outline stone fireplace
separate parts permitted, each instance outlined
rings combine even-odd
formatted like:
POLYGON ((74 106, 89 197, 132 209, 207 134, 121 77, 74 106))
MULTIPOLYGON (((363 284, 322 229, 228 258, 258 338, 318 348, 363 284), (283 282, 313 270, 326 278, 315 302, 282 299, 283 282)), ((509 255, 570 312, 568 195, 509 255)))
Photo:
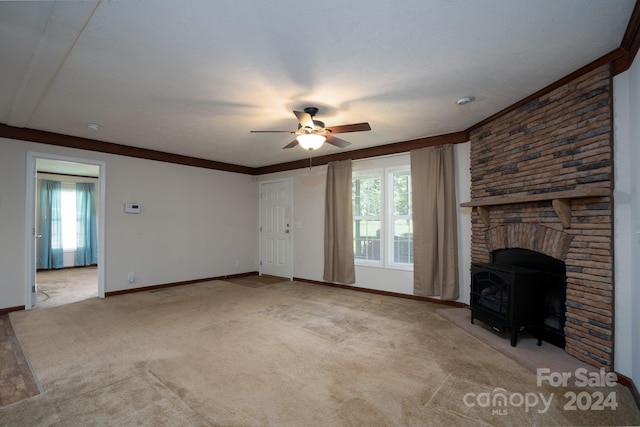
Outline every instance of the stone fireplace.
POLYGON ((494 252, 502 249, 517 248, 538 252, 565 263, 566 273, 565 351, 575 357, 597 367, 613 370, 613 245, 612 214, 612 75, 608 64, 588 72, 522 105, 518 108, 485 123, 470 134, 471 150, 471 201, 462 205, 472 207, 472 263, 490 263, 494 252))

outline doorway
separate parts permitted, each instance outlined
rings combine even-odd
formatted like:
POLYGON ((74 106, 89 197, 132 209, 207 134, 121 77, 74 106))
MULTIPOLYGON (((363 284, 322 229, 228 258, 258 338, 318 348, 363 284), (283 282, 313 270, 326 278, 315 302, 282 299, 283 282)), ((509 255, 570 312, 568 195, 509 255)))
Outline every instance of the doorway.
POLYGON ((27 238, 25 308, 43 308, 70 303, 93 297, 104 297, 104 238, 105 162, 40 153, 28 153, 27 172, 26 240, 27 238))
POLYGON ((73 303, 87 299, 98 297, 98 276, 97 265, 74 267, 68 267, 60 269, 36 270, 36 301, 32 308, 35 309, 40 309, 73 303))
POLYGON ((287 180, 260 183, 260 274, 287 278, 292 279, 293 275, 292 268, 292 236, 291 232, 292 192, 292 180, 287 180))

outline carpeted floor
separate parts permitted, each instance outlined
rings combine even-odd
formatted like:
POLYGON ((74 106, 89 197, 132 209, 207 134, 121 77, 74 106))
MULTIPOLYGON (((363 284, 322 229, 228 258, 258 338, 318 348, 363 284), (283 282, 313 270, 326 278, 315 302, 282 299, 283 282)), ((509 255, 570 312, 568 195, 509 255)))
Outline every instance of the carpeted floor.
POLYGON ((296 282, 277 282, 255 287, 240 283, 216 281, 80 302, 44 310, 11 313, 11 321, 31 365, 45 393, 0 409, 0 425, 184 425, 223 426, 503 425, 640 425, 640 415, 626 387, 539 386, 531 370, 464 331, 439 313, 441 305, 296 282), (600 394, 614 396, 618 408, 596 410, 585 401, 600 394), (567 410, 567 392, 582 396, 581 409, 567 410))
POLYGON ((96 266, 59 269, 42 271, 38 271, 36 275, 36 280, 38 289, 36 303, 33 308, 38 309, 47 308, 71 303, 98 297, 98 270, 96 266))

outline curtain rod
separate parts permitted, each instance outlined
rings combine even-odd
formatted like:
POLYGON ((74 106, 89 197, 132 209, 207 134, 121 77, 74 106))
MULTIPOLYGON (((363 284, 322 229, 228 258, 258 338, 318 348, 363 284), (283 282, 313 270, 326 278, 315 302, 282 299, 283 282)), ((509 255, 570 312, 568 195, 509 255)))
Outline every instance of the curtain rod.
POLYGON ((60 173, 54 172, 42 171, 38 170, 36 174, 44 174, 61 176, 65 176, 83 178, 87 178, 94 179, 98 180, 100 178, 95 176, 81 175, 76 174, 60 173))

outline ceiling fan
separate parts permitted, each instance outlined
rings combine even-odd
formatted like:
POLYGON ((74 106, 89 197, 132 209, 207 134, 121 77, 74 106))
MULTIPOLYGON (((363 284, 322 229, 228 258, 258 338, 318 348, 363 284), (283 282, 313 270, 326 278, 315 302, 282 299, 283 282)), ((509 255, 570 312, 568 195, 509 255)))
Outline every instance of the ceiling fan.
POLYGON ((330 144, 343 149, 352 143, 333 136, 332 134, 352 132, 368 131, 372 129, 367 122, 361 123, 337 126, 326 127, 322 121, 312 119, 318 113, 318 108, 314 107, 306 107, 303 112, 297 111, 293 111, 298 120, 298 129, 295 131, 249 131, 252 133, 288 133, 297 135, 293 141, 282 148, 287 149, 299 145, 306 150, 311 151, 315 150, 321 147, 325 141, 330 144))

